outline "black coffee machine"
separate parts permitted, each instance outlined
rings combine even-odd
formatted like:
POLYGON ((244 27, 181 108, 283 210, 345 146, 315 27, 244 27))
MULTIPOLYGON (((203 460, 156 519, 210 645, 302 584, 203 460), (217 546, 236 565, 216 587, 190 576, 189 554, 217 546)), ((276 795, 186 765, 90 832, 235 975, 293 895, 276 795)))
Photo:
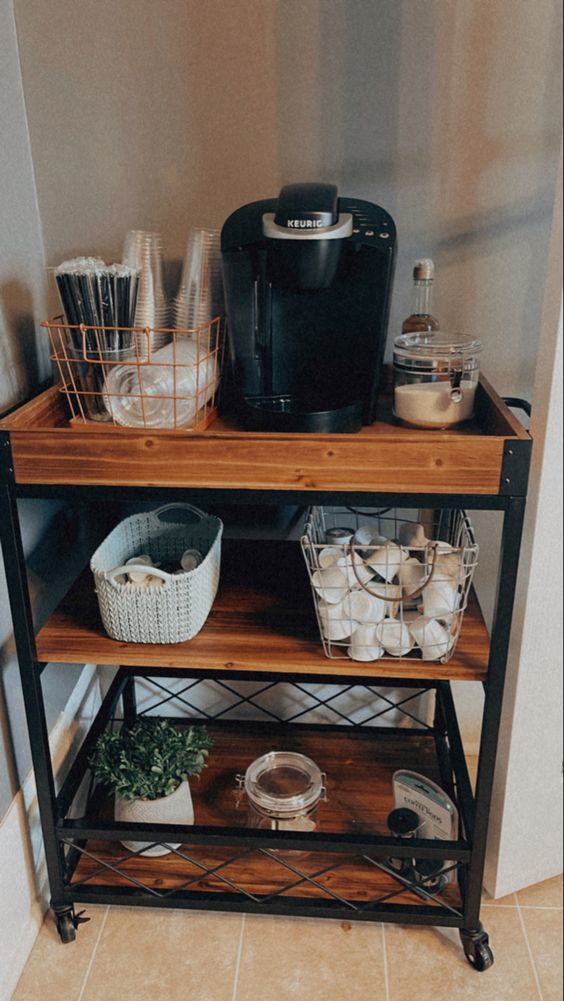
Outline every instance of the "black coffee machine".
POLYGON ((226 398, 248 428, 300 432, 352 432, 374 420, 387 328, 395 260, 396 234, 393 219, 379 206, 354 198, 340 198, 334 185, 302 183, 283 187, 278 198, 253 202, 238 209, 223 224, 221 240, 230 357, 226 398))

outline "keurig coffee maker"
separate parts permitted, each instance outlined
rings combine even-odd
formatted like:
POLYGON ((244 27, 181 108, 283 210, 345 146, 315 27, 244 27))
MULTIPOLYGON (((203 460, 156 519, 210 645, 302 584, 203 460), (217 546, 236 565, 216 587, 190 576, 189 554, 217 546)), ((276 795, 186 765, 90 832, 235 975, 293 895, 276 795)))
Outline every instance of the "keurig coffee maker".
POLYGON ((228 398, 247 428, 307 432, 352 432, 373 421, 384 352, 395 259, 396 235, 393 219, 379 206, 356 198, 340 198, 334 185, 303 183, 283 187, 277 199, 260 200, 241 207, 229 217, 222 228, 221 239, 229 344, 228 398))

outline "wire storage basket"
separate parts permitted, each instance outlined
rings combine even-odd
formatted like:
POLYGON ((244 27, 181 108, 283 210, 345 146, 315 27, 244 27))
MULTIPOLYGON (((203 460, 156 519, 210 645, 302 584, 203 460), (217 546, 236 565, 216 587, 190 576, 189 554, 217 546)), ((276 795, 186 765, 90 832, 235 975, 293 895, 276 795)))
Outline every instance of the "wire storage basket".
POLYGON ((218 589, 223 525, 220 519, 186 503, 175 503, 128 517, 117 525, 92 555, 90 566, 93 574, 102 622, 109 636, 120 641, 134 643, 178 643, 191 639, 200 631, 208 616, 218 589), (182 572, 180 561, 186 550, 195 550, 201 555, 201 562, 189 571, 182 572), (150 570, 152 585, 148 586, 126 579, 133 570, 150 570), (151 559, 152 566, 138 566, 130 562, 141 555, 151 559))
POLYGON ((308 509, 301 545, 309 575, 320 634, 326 656, 370 662, 383 658, 412 657, 427 661, 447 662, 453 655, 459 635, 479 552, 472 526, 466 512, 459 510, 358 509, 351 507, 315 507, 308 509))
POLYGON ((225 318, 218 316, 207 323, 194 329, 69 325, 60 320, 41 323, 50 336, 51 356, 61 381, 61 391, 68 401, 72 424, 83 426, 92 422, 129 427, 201 430, 210 425, 216 415, 225 337, 225 318))

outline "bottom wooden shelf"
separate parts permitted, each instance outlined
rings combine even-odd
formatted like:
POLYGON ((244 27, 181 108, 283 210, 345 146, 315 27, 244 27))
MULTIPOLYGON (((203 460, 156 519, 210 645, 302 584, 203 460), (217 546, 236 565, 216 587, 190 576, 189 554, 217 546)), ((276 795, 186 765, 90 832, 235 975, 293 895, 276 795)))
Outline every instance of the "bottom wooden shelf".
MULTIPOLYGON (((209 724, 216 743, 201 779, 191 781, 196 824, 245 829, 247 822, 246 804, 236 792, 235 779, 255 758, 271 749, 296 750, 312 758, 327 775, 327 801, 320 805, 317 817, 319 834, 388 835, 385 818, 393 807, 392 774, 399 767, 413 768, 440 783, 433 736, 363 728, 303 727, 281 727, 247 722, 227 725, 209 724)), ((302 898, 312 902, 342 899, 362 907, 391 894, 389 903, 457 907, 462 904, 458 885, 454 881, 432 901, 402 888, 394 878, 378 868, 367 855, 355 851, 354 842, 348 855, 323 851, 264 851, 254 845, 230 845, 227 832, 225 846, 186 843, 180 850, 186 858, 173 853, 155 859, 131 854, 117 841, 87 840, 70 884, 79 892, 79 886, 139 889, 155 894, 169 894, 172 907, 175 893, 230 893, 262 898, 266 896, 302 898)), ((102 809, 107 819, 112 817, 112 800, 108 800, 102 809)), ((100 817, 89 821, 99 829, 100 817)))

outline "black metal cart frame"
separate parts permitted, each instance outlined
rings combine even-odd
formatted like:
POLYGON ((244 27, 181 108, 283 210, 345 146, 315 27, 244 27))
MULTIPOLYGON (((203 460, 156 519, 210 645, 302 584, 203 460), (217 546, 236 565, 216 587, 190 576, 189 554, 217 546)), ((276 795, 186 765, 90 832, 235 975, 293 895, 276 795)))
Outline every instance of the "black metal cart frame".
MULTIPOLYGON (((96 795, 93 791, 86 816, 73 820, 67 813, 88 769, 88 759, 98 735, 119 714, 130 720, 136 717, 135 682, 136 677, 218 679, 213 670, 151 670, 151 666, 120 667, 60 790, 56 791, 47 731, 41 677, 44 665, 36 660, 33 624, 17 503, 19 498, 65 497, 66 501, 133 498, 140 500, 187 498, 187 490, 17 484, 11 462, 9 432, 0 432, 0 533, 9 586, 9 596, 27 720, 53 908, 62 940, 71 942, 80 919, 73 906, 78 902, 214 909, 449 926, 459 928, 466 956, 476 970, 486 969, 494 960, 479 919, 488 823, 522 531, 531 442, 519 442, 506 453, 500 493, 493 495, 416 494, 418 505, 431 508, 459 508, 504 512, 495 612, 491 638, 475 796, 470 783, 449 681, 420 681, 399 677, 394 681, 400 688, 434 692, 435 717, 427 732, 434 740, 445 788, 454 790, 461 817, 461 838, 455 842, 415 841, 406 849, 387 837, 315 833, 309 834, 265 832, 248 829, 100 822, 95 815, 96 795), (88 852, 88 839, 102 838, 107 841, 138 838, 159 843, 182 842, 182 849, 175 850, 182 859, 190 860, 190 845, 228 845, 236 858, 255 851, 287 868, 288 886, 298 887, 319 878, 277 852, 281 848, 331 853, 335 867, 350 853, 389 873, 388 856, 407 857, 415 848, 419 858, 445 859, 458 870, 461 907, 449 906, 438 895, 392 871, 399 892, 406 888, 417 894, 417 904, 394 903, 394 892, 359 905, 331 891, 321 900, 275 893, 261 896, 232 885, 226 875, 224 892, 195 891, 196 877, 172 893, 161 893, 135 879, 121 888, 71 882, 80 856, 88 852)), ((196 504, 239 503, 304 504, 302 491, 243 491, 190 489, 188 498, 196 504)), ((415 494, 330 492, 331 504, 412 507, 415 494)), ((242 673, 221 671, 221 679, 307 685, 307 677, 255 672, 242 673)), ((365 686, 390 685, 390 678, 378 677, 376 665, 366 665, 356 678, 346 678, 346 684, 365 686)), ((307 491, 307 503, 327 503, 328 492, 307 491)), ((315 682, 339 683, 334 676, 315 676, 315 682)), ((345 717, 334 726, 351 726, 345 717)), ((401 735, 421 732, 417 726, 401 735)), ((213 872, 221 879, 221 865, 213 872)))

